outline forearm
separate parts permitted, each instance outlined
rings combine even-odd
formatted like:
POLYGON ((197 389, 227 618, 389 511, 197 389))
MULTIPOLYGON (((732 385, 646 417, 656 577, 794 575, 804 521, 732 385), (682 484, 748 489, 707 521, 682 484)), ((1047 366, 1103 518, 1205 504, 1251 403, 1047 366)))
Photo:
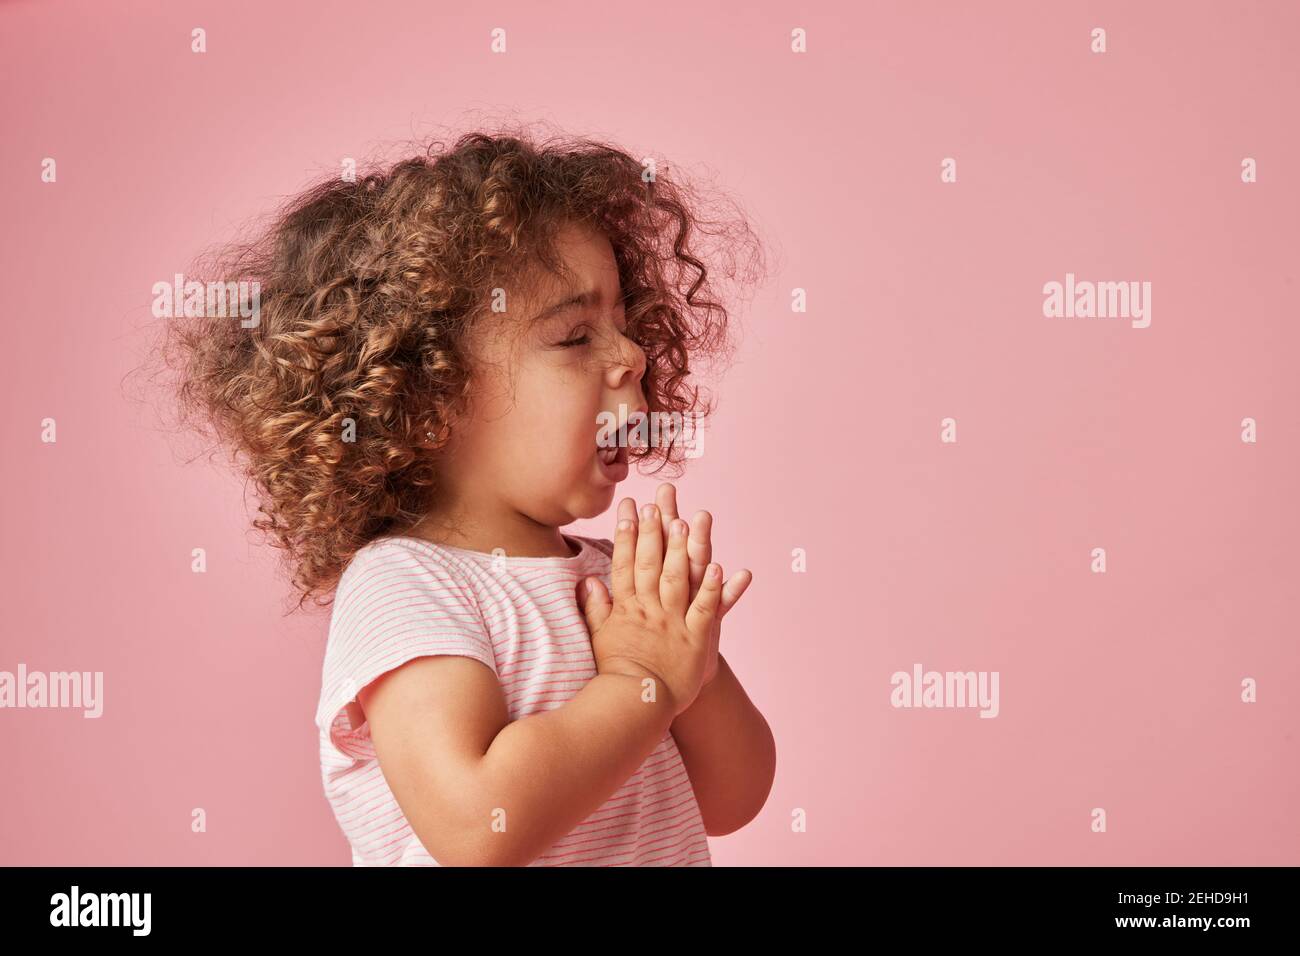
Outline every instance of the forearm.
POLYGON ((671 725, 671 730, 688 772, 709 835, 724 835, 735 831, 750 821, 762 807, 770 791, 775 772, 775 744, 770 729, 762 715, 750 700, 723 657, 719 654, 717 674, 687 710, 682 712, 671 725))
POLYGON ((480 859, 489 865, 523 865, 532 861, 606 802, 630 778, 665 737, 673 715, 669 701, 643 702, 641 680, 628 675, 600 674, 588 682, 575 696, 558 708, 508 723, 496 736, 475 771, 476 802, 500 819, 504 810, 504 830, 488 832, 478 844, 480 859))

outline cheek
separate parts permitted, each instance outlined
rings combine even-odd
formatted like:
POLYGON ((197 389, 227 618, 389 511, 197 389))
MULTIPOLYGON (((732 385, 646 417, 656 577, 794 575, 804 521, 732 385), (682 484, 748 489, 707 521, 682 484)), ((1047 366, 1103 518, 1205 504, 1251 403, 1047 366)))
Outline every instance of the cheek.
POLYGON ((597 426, 595 407, 592 403, 571 400, 567 404, 554 406, 554 412, 550 419, 553 440, 557 448, 564 447, 567 459, 575 465, 585 465, 596 452, 597 426))
POLYGON ((509 414, 493 424, 490 442, 499 465, 514 476, 513 480, 527 484, 571 481, 576 472, 587 466, 596 449, 596 411, 577 394, 558 395, 553 392, 545 396, 538 395, 528 400, 521 394, 517 406, 509 414))
POLYGON ((534 380, 527 392, 521 389, 519 413, 526 413, 528 442, 531 447, 544 446, 547 450, 547 460, 578 458, 584 460, 595 453, 601 393, 600 378, 575 374, 575 370, 556 370, 554 374, 534 380))

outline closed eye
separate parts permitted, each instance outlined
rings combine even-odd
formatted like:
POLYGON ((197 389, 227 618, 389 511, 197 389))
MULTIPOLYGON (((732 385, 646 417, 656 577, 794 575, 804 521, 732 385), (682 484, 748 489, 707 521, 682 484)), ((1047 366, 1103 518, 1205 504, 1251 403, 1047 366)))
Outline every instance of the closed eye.
POLYGON ((591 338, 585 333, 572 337, 562 342, 556 343, 556 347, 565 348, 569 348, 581 346, 589 343, 591 338))

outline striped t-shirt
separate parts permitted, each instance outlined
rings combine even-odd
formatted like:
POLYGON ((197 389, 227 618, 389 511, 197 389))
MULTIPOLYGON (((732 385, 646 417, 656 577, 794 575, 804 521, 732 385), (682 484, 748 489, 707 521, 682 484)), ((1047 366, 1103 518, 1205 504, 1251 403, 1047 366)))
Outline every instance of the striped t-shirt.
MULTIPOLYGON (((351 847, 353 866, 438 865, 417 838, 384 779, 365 721, 353 728, 347 709, 359 690, 386 672, 416 657, 444 654, 467 656, 490 666, 500 682, 512 721, 561 706, 597 674, 585 618, 577 603, 576 586, 586 575, 600 578, 609 588, 612 546, 608 540, 565 535, 579 553, 566 557, 516 557, 465 550, 407 537, 381 537, 358 551, 343 573, 336 591, 322 673, 322 690, 316 716, 325 795, 351 847)), ((529 865, 712 865, 704 824, 683 762, 671 733, 667 733, 643 764, 604 804, 529 865)))

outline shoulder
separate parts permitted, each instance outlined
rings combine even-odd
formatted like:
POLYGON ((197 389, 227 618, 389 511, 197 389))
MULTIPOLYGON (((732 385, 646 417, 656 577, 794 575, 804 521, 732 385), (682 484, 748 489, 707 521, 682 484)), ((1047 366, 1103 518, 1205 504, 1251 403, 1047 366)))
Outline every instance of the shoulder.
POLYGON ((356 576, 379 568, 396 566, 430 568, 455 576, 464 577, 459 566, 461 562, 453 553, 433 542, 411 537, 389 536, 373 539, 355 553, 344 573, 356 576))
POLYGON ((356 552, 340 578, 335 601, 336 613, 362 605, 401 603, 406 604, 436 603, 445 606, 476 607, 476 602, 470 580, 455 558, 433 543, 411 538, 387 537, 373 540, 356 552))
POLYGON ((373 750, 361 747, 349 735, 364 718, 360 708, 345 708, 373 679, 420 656, 451 655, 476 659, 496 673, 495 650, 472 587, 453 557, 417 539, 383 538, 368 543, 354 554, 340 579, 330 620, 322 671, 322 693, 317 715, 317 724, 337 751, 352 758, 373 756, 373 750))

